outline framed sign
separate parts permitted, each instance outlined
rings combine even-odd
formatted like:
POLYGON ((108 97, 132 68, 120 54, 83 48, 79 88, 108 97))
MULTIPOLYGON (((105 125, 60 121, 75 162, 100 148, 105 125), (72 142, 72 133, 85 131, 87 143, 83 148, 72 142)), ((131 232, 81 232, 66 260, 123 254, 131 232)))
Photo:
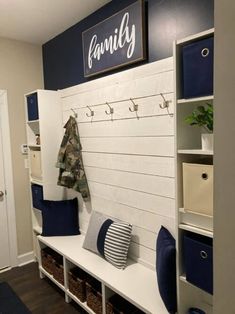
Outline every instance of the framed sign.
POLYGON ((82 33, 83 51, 84 76, 88 77, 139 61, 146 59, 145 29, 145 24, 144 20, 145 16, 144 11, 144 4, 143 0, 138 0, 124 9, 92 27, 82 33))

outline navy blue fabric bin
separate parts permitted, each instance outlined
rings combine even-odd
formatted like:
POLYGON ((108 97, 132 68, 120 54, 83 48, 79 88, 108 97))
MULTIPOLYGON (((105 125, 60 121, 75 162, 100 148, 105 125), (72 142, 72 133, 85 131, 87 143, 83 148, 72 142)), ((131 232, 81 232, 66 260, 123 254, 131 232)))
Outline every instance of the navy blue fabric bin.
POLYGON ((38 209, 41 210, 42 210, 42 206, 43 207, 40 201, 43 200, 43 187, 40 185, 36 184, 32 184, 31 187, 32 193, 32 197, 33 207, 38 209))
POLYGON ((213 72, 214 38, 210 37, 205 39, 194 42, 190 44, 185 45, 182 49, 182 61, 183 69, 182 73, 183 89, 183 98, 189 98, 205 96, 213 94, 213 72))
POLYGON ((213 240, 207 237, 195 234, 187 233, 189 234, 184 235, 184 261, 186 276, 186 280, 196 286, 213 295, 213 240))
POLYGON ((33 93, 33 94, 27 96, 27 107, 28 117, 28 121, 37 120, 39 119, 38 110, 38 104, 37 93, 33 93))

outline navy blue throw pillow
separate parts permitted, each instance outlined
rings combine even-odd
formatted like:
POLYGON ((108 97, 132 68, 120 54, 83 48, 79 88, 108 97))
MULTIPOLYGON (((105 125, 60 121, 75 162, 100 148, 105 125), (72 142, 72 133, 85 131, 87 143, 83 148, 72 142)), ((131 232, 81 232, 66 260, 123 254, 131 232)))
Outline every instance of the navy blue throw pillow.
POLYGON ((47 200, 41 200, 42 208, 42 236, 59 236, 76 235, 80 234, 78 218, 78 203, 77 198, 70 200, 53 201, 47 200))
POLYGON ((174 314, 177 310, 177 304, 176 281, 176 255, 175 240, 168 230, 162 226, 158 234, 156 247, 157 257, 156 265, 157 277, 159 292, 166 307, 169 313, 174 314))

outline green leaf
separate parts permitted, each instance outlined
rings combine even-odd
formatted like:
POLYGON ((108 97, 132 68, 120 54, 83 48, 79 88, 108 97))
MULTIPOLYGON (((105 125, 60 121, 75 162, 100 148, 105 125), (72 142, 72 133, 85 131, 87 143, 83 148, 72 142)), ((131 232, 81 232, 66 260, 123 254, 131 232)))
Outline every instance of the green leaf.
POLYGON ((195 109, 193 110, 191 115, 188 116, 184 119, 186 123, 193 126, 195 125, 206 128, 209 131, 213 132, 213 105, 209 103, 206 103, 205 106, 200 105, 195 109))
POLYGON ((198 112, 199 110, 201 113, 205 113, 205 108, 202 106, 198 106, 197 110, 198 108, 198 112))

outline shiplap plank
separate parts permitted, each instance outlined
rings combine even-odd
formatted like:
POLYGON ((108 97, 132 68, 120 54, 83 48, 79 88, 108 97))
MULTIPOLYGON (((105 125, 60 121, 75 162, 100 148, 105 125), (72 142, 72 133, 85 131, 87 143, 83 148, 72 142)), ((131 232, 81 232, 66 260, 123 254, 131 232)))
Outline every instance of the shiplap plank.
MULTIPOLYGON (((135 227, 139 234, 143 234, 145 232, 153 234, 157 233, 162 225, 166 227, 174 236, 175 234, 175 223, 173 218, 166 217, 156 214, 144 211, 128 206, 122 204, 118 204, 115 202, 97 197, 92 195, 92 204, 93 210, 100 212, 114 219, 118 219, 130 223, 135 227)), ((80 227, 83 226, 82 228, 83 232, 86 232, 91 213, 90 211, 83 211, 81 216, 80 223, 80 227)), ((148 247, 146 239, 139 237, 139 241, 144 245, 148 247)))
POLYGON ((127 159, 126 155, 105 154, 99 153, 93 153, 83 152, 83 158, 84 166, 97 167, 109 169, 125 171, 155 175, 170 177, 175 177, 174 164, 174 158, 168 157, 146 156, 129 155, 127 159))
POLYGON ((173 58, 171 57, 163 59, 162 59, 156 62, 150 63, 152 64, 147 64, 142 66, 138 66, 133 69, 134 75, 134 77, 138 77, 138 78, 151 76, 154 74, 159 74, 164 72, 173 71, 173 58), (151 69, 151 65, 153 65, 152 67, 151 69))
POLYGON ((137 244, 133 242, 131 242, 128 255, 135 260, 148 265, 149 267, 154 268, 155 268, 156 262, 156 251, 145 247, 137 244))
MULTIPOLYGON (((137 226, 133 223, 137 220, 135 219, 129 219, 127 222, 126 216, 124 219, 114 213, 112 209, 109 210, 106 208, 107 209, 97 210, 101 213, 114 220, 118 220, 126 222, 132 224, 132 242, 139 244, 152 249, 155 249, 156 243, 156 236, 158 233, 161 226, 161 225, 157 219, 154 220, 157 221, 154 232, 137 226)), ((87 215, 82 215, 80 221, 79 220, 80 228, 84 234, 85 233, 88 227, 89 222, 90 218, 90 214, 87 213, 87 215)), ((134 210, 130 211, 131 212, 134 210)))
POLYGON ((148 118, 127 120, 115 121, 106 121, 98 123, 93 123, 79 124, 79 129, 80 137, 108 137, 127 136, 131 137, 136 136, 172 136, 174 133, 174 119, 167 115, 168 116, 163 116, 148 118))
POLYGON ((68 97, 72 97, 74 94, 88 92, 92 90, 99 90, 108 85, 119 85, 127 81, 132 81, 136 79, 140 79, 143 77, 153 76, 155 74, 161 74, 165 72, 173 71, 173 59, 174 58, 170 57, 153 63, 144 65, 114 74, 112 76, 108 76, 95 80, 72 87, 67 88, 60 91, 60 96, 64 99, 68 97))
POLYGON ((140 137, 142 138, 135 137, 127 138, 129 137, 122 138, 118 137, 114 139, 106 137, 107 138, 82 138, 81 142, 84 152, 101 152, 106 153, 129 154, 141 155, 160 156, 174 156, 174 137, 172 136, 170 137, 140 137))
POLYGON ((133 226, 132 229, 132 242, 136 244, 138 244, 147 248, 154 250, 156 249, 156 243, 157 233, 150 232, 146 230, 133 226))
POLYGON ((88 182, 92 181, 105 184, 124 188, 139 191, 153 194, 168 197, 175 198, 175 180, 172 178, 162 177, 142 174, 134 173, 105 169, 89 167, 86 167, 85 170, 88 182))
POLYGON ((156 248, 156 240, 158 232, 153 233, 144 229, 142 229, 133 225, 132 228, 132 234, 131 241, 136 244, 138 244, 150 249, 155 250, 156 248))
MULTIPOLYGON (((148 212, 135 208, 121 204, 116 203, 116 202, 105 199, 98 197, 93 196, 92 199, 93 210, 95 210, 104 213, 104 214, 121 220, 126 221, 143 230, 148 231, 152 233, 158 233, 160 226, 163 225, 175 236, 175 223, 173 218, 166 217, 153 213, 148 212)), ((85 219, 89 220, 89 214, 85 219)))
POLYGON ((173 91, 173 72, 165 72, 160 74, 151 76, 152 77, 146 77, 135 81, 136 88, 135 91, 134 96, 129 95, 131 96, 129 97, 140 97, 143 95, 150 95, 153 93, 157 94, 162 93, 168 93, 173 91))
POLYGON ((125 98, 130 98, 146 96, 154 94, 164 93, 168 93, 173 91, 173 77, 172 72, 163 72, 165 73, 154 75, 150 77, 145 77, 140 79, 136 79, 132 82, 128 82, 120 84, 119 88, 117 89, 116 96, 116 100, 122 99, 122 97, 125 98))
MULTIPOLYGON (((105 199, 110 200, 118 204, 122 204, 152 213, 160 215, 164 217, 175 218, 175 208, 174 199, 164 197, 145 193, 131 190, 128 190, 124 188, 115 187, 94 182, 89 182, 90 191, 92 196, 92 200, 95 196, 105 199)), ((129 218, 127 214, 127 219, 129 218)))
POLYGON ((157 74, 139 79, 134 79, 131 81, 123 82, 105 86, 99 89, 92 89, 85 92, 78 92, 70 97, 62 98, 62 103, 64 110, 68 110, 72 107, 74 108, 78 108, 86 106, 96 106, 96 105, 108 102, 119 101, 125 99, 148 96, 163 93, 173 93, 173 72, 164 72, 166 73, 157 74))

